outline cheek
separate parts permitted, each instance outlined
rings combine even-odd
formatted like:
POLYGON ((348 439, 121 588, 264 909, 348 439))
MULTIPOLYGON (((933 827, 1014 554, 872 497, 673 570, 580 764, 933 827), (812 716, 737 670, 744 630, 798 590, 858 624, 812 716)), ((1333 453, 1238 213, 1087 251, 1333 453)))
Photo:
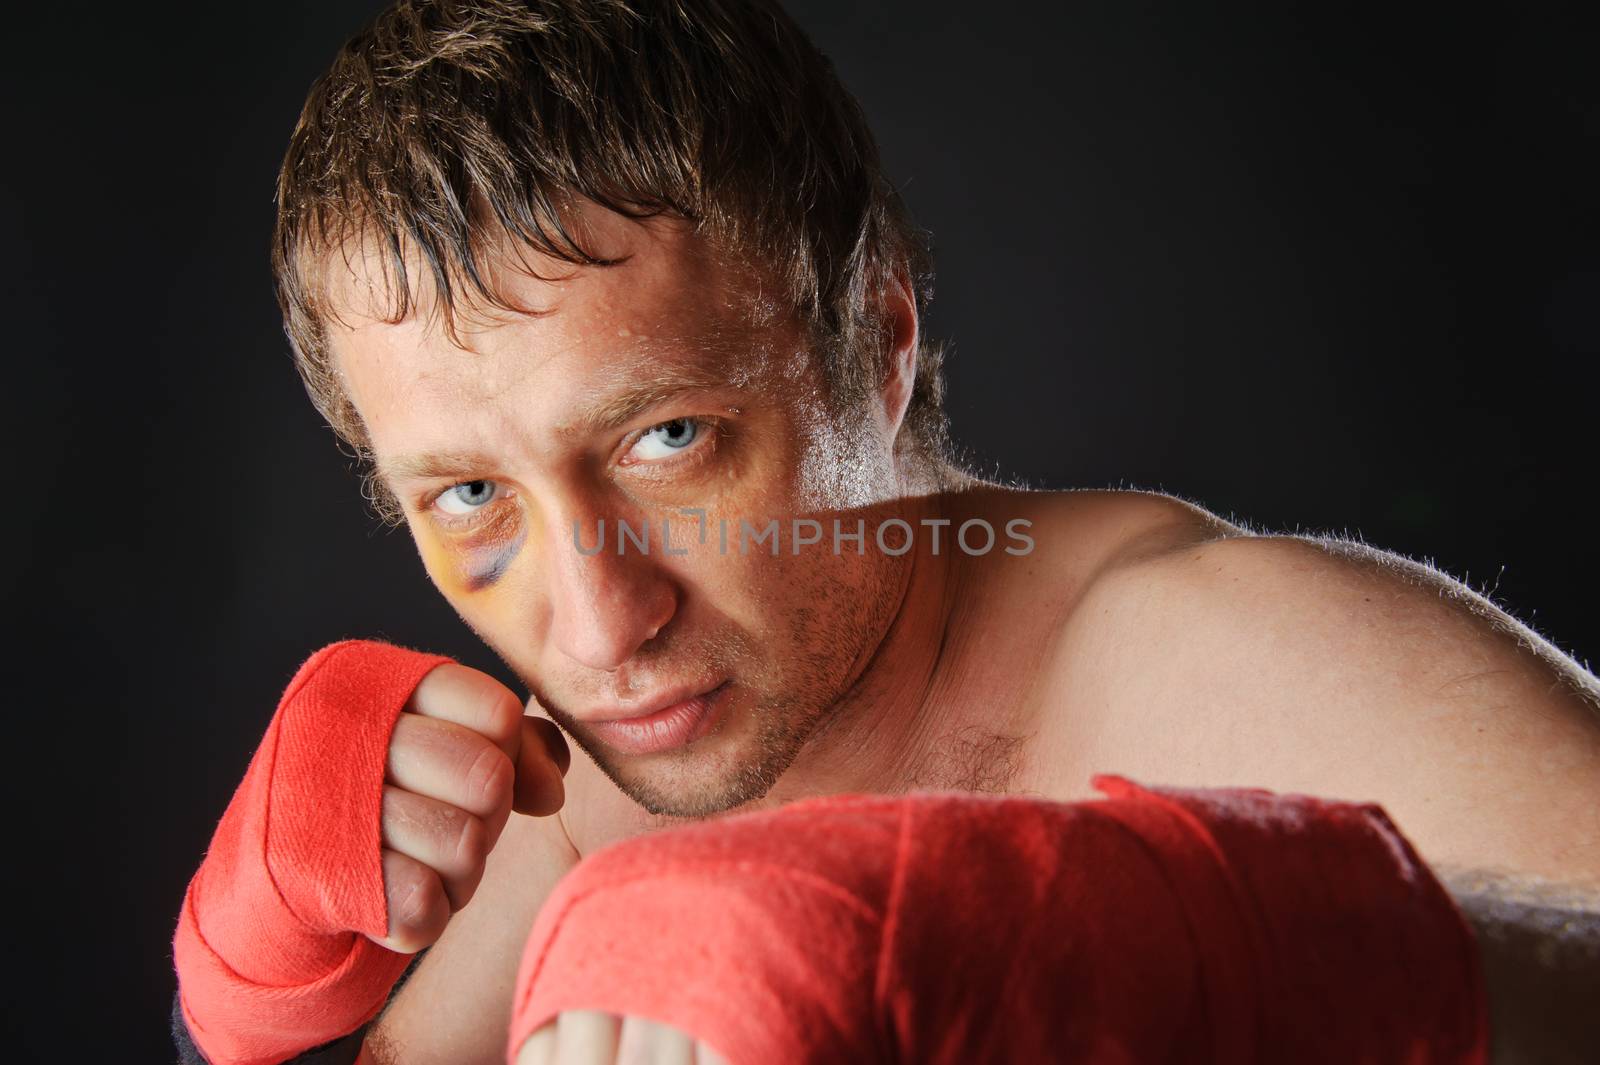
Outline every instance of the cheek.
POLYGON ((850 618, 869 611, 894 566, 873 555, 872 527, 883 516, 872 506, 878 462, 863 450, 860 439, 841 429, 817 431, 792 414, 780 430, 761 433, 763 446, 745 449, 737 476, 731 475, 699 504, 706 511, 703 521, 687 515, 671 515, 673 542, 689 554, 670 563, 719 613, 748 632, 770 635, 805 635, 819 619, 850 618), (793 521, 807 517, 822 525, 821 540, 793 552, 793 521), (861 554, 852 540, 842 540, 838 552, 833 551, 833 523, 836 518, 848 533, 862 520, 866 542, 861 554), (771 540, 755 540, 774 519, 779 523, 779 556, 771 555, 771 540), (749 522, 751 535, 741 538, 741 522, 749 522))
POLYGON ((530 531, 522 515, 515 513, 483 530, 467 536, 455 536, 422 522, 413 525, 413 535, 426 570, 443 595, 464 615, 498 614, 506 597, 508 572, 528 551, 530 531))
MULTIPOLYGON (((716 614, 746 632, 786 643, 809 643, 812 629, 834 618, 852 620, 878 599, 881 587, 893 577, 894 566, 874 553, 868 529, 866 552, 858 554, 853 542, 843 541, 838 552, 833 551, 832 514, 819 514, 816 519, 823 528, 820 542, 807 544, 794 554, 794 511, 774 507, 771 511, 709 512, 704 545, 698 543, 698 525, 688 522, 682 535, 674 523, 674 539, 690 553, 674 560, 672 568, 686 587, 716 614), (771 554, 771 537, 760 543, 754 537, 774 518, 778 519, 779 554, 771 554), (754 530, 741 541, 740 518, 750 521, 754 530)), ((846 531, 854 531, 856 518, 851 514, 840 519, 846 531)), ((772 648, 785 655, 800 648, 772 648)), ((807 527, 805 537, 816 535, 816 530, 807 527)))
POLYGON ((485 591, 499 583, 522 550, 526 541, 526 528, 518 531, 513 538, 505 542, 471 546, 462 549, 460 567, 461 578, 466 591, 471 592, 485 591))

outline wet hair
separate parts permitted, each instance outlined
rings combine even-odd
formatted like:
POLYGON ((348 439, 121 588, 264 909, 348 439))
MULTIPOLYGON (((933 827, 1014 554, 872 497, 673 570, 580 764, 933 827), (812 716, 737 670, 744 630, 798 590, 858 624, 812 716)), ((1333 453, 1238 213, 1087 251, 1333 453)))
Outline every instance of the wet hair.
MULTIPOLYGON (((932 293, 930 246, 884 173, 862 109, 840 83, 831 63, 775 3, 756 0, 400 0, 346 44, 310 92, 280 170, 272 261, 280 304, 298 368, 315 405, 341 438, 370 460, 367 434, 330 360, 325 324, 339 312, 326 298, 326 265, 353 252, 376 265, 390 321, 416 311, 420 284, 430 284, 447 327, 465 303, 517 310, 496 287, 491 259, 508 238, 575 267, 612 265, 585 248, 571 208, 583 198, 628 217, 681 216, 721 251, 770 278, 779 306, 804 322, 836 400, 858 398, 881 380, 889 325, 876 296, 898 277, 909 285, 920 315, 932 293)), ((940 345, 924 341, 900 445, 936 460, 946 452, 940 345)))

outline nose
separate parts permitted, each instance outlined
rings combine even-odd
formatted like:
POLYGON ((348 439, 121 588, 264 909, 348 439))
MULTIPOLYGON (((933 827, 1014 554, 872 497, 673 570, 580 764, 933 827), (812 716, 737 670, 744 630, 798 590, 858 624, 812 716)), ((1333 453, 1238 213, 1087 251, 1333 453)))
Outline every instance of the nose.
MULTIPOLYGON (((559 652, 590 669, 615 671, 670 622, 676 612, 680 593, 667 572, 660 566, 652 550, 639 550, 633 541, 624 542, 621 552, 612 521, 606 521, 599 549, 590 554, 597 540, 598 521, 585 526, 579 521, 577 539, 564 535, 555 546, 551 593, 551 638, 559 652)), ((574 532, 569 519, 567 533, 574 532)))

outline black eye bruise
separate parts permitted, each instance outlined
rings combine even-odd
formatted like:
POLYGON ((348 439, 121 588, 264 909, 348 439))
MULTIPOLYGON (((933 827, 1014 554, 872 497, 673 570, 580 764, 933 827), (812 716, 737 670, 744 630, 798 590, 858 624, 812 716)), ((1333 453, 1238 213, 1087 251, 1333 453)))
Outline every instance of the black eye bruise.
POLYGON ((514 540, 509 543, 473 552, 465 567, 465 586, 470 593, 480 591, 496 583, 501 579, 521 550, 526 540, 526 528, 520 530, 514 540))

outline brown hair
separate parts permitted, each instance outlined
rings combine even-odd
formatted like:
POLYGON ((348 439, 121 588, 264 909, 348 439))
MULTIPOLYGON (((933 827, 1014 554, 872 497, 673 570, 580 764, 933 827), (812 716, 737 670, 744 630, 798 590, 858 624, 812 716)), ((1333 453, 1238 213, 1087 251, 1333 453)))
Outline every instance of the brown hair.
MULTIPOLYGON (((377 247, 396 322, 416 305, 407 263, 425 265, 446 320, 463 294, 507 307, 489 279, 487 254, 505 234, 573 265, 607 265, 584 249, 562 216, 576 195, 633 218, 671 213, 689 220, 721 247, 770 271, 790 309, 808 325, 836 396, 848 399, 880 380, 885 329, 873 296, 898 273, 910 283, 920 314, 932 293, 928 241, 881 170, 877 150, 860 107, 840 83, 830 63, 775 3, 763 0, 399 0, 345 46, 313 87, 290 142, 279 178, 273 266, 287 333, 309 394, 338 435, 369 459, 365 430, 330 364, 318 264, 338 249, 377 247)), ((945 448, 940 346, 923 343, 903 440, 927 459, 942 458, 945 448)))

